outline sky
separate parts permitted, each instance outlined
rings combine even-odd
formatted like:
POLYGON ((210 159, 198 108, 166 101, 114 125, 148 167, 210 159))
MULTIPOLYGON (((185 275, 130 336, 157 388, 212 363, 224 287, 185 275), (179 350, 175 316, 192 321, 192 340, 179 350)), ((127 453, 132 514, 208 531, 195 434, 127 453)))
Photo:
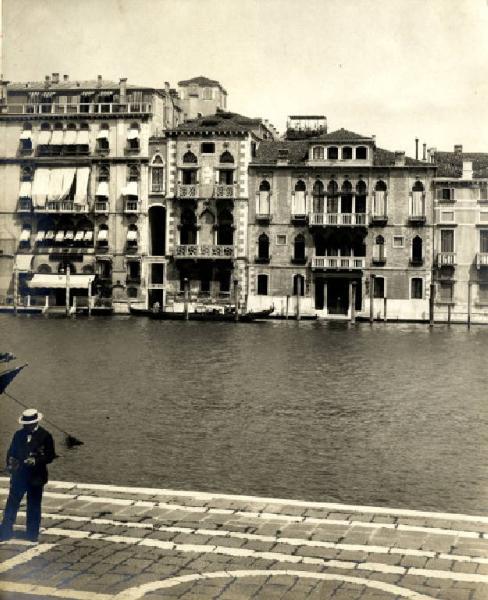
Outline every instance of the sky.
POLYGON ((322 114, 327 116, 329 132, 342 127, 366 135, 375 134, 378 146, 414 155, 415 139, 439 150, 451 150, 454 144, 462 144, 465 151, 488 151, 488 0, 3 0, 3 75, 9 81, 42 80, 47 73, 68 73, 71 79, 94 79, 99 74, 116 81, 124 76, 132 83, 162 87, 167 80, 175 88, 178 81, 200 75, 219 80, 228 92, 228 109, 250 116, 267 118, 283 133, 288 114, 322 114))

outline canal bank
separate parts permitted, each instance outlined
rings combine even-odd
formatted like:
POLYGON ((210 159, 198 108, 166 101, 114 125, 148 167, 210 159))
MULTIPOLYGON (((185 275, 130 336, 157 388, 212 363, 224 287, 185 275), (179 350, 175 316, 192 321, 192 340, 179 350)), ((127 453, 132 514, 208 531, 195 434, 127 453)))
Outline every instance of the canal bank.
MULTIPOLYGON (((151 488, 138 488, 54 481, 47 485, 44 501, 43 529, 37 546, 15 539, 0 544, 0 592, 5 600, 27 597, 46 598, 55 597, 82 600, 135 600, 139 598, 236 600, 240 598, 296 600, 337 597, 346 600, 392 600, 397 598, 459 600, 485 600, 488 595, 488 517, 484 516, 341 504, 151 488)), ((5 499, 8 481, 0 478, 0 498, 5 499)), ((19 518, 20 525, 25 517, 23 511, 19 518)))

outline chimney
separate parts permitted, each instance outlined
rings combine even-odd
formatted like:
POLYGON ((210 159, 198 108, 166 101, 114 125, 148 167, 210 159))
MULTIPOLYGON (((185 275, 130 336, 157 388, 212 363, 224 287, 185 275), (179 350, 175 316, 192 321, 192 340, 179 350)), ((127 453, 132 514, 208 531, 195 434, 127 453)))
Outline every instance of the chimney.
POLYGON ((55 84, 59 84, 59 73, 53 73, 52 76, 52 83, 55 84))
POLYGON ((169 82, 165 81, 164 84, 164 88, 166 93, 169 93, 170 89, 170 85, 169 82))
POLYGON ((425 142, 423 145, 423 159, 421 160, 426 161, 427 159, 426 151, 427 149, 427 145, 425 142))
POLYGON ((473 176, 472 162, 470 161, 463 161, 462 174, 462 179, 466 179, 471 180, 473 176))
POLYGON ((394 161, 395 166, 405 166, 405 152, 403 151, 395 151, 395 157, 394 161))
POLYGON ((97 75, 97 86, 98 88, 102 87, 102 75, 97 75))
POLYGON ((418 160, 418 155, 419 145, 418 147, 419 142, 419 138, 416 137, 415 140, 415 159, 418 160))
POLYGON ((64 74, 63 77, 63 81, 65 82, 69 81, 69 76, 68 74, 64 74))
POLYGON ((48 75, 45 76, 45 81, 44 86, 45 88, 49 88, 50 84, 50 76, 48 75))
POLYGON ((436 148, 434 147, 432 147, 428 149, 428 153, 429 161, 430 163, 434 163, 435 161, 436 148))
POLYGON ((461 145, 454 145, 454 152, 457 154, 462 154, 463 150, 463 146, 461 145))
POLYGON ((8 92, 7 87, 9 82, 5 80, 1 79, 0 80, 0 104, 6 104, 7 102, 7 96, 8 92))
POLYGON ((122 103, 126 103, 127 99, 127 78, 120 78, 119 83, 119 88, 120 102, 122 103))

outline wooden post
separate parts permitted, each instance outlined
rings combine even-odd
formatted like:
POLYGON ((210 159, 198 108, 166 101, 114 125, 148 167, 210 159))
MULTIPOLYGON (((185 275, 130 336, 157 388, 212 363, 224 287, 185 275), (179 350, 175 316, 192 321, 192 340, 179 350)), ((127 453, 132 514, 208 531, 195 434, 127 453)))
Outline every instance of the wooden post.
MULTIPOLYGON (((90 280, 88 286, 88 315, 91 316, 91 312, 92 292, 92 280, 90 280)), ((129 303, 129 307, 130 309, 130 305, 129 303)))
POLYGON ((468 329, 470 328, 471 324, 471 302, 472 282, 468 280, 468 305, 467 310, 468 308, 467 319, 467 325, 468 329))
POLYGON ((66 266, 66 315, 69 315, 70 305, 70 267, 68 263, 66 266))
POLYGON ((448 315, 448 324, 450 327, 451 321, 451 304, 449 304, 447 305, 448 315))
POLYGON ((370 295, 370 314, 369 321, 370 319, 370 324, 373 324, 374 318, 374 284, 375 276, 373 273, 370 277, 370 291, 369 289, 370 295))
POLYGON ((301 317, 300 312, 300 297, 302 290, 302 281, 301 276, 298 276, 296 282, 297 280, 296 291, 296 321, 300 321, 301 317))
POLYGON ((429 327, 433 327, 434 325, 434 318, 435 318, 434 314, 435 292, 435 284, 431 282, 430 287, 429 309, 429 327))
POLYGON ((17 312, 18 296, 18 272, 16 268, 14 268, 13 275, 14 278, 13 283, 13 302, 14 314, 18 313, 17 312))
POLYGON ((285 319, 288 320, 289 307, 289 303, 290 297, 288 294, 286 297, 286 306, 285 319))
POLYGON ((356 304, 357 282, 353 280, 351 288, 351 322, 354 323, 356 322, 356 310, 355 308, 356 304))
POLYGON ((188 304, 189 300, 189 283, 188 278, 184 277, 184 316, 185 320, 188 320, 189 316, 188 314, 189 308, 188 304))
POLYGON ((235 313, 234 318, 235 322, 239 322, 239 289, 238 291, 239 283, 237 278, 233 280, 234 288, 234 293, 235 309, 235 313))
POLYGON ((384 312, 383 317, 384 322, 387 322, 387 298, 386 295, 383 299, 384 308, 383 311, 384 312))

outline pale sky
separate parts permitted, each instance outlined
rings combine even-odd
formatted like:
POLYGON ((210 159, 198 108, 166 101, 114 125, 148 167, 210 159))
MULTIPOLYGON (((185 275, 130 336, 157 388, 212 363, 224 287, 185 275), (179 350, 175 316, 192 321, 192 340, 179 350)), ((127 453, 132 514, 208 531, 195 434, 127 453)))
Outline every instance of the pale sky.
POLYGON ((415 137, 440 150, 450 150, 454 144, 462 143, 465 151, 488 151, 488 0, 3 0, 3 73, 9 81, 38 80, 53 72, 68 73, 71 79, 129 77, 129 82, 162 87, 167 80, 174 88, 180 80, 202 75, 219 80, 228 92, 228 109, 250 116, 267 118, 283 133, 288 114, 326 114, 330 131, 342 127, 367 135, 376 134, 378 145, 392 150, 402 149, 413 155, 415 137))

